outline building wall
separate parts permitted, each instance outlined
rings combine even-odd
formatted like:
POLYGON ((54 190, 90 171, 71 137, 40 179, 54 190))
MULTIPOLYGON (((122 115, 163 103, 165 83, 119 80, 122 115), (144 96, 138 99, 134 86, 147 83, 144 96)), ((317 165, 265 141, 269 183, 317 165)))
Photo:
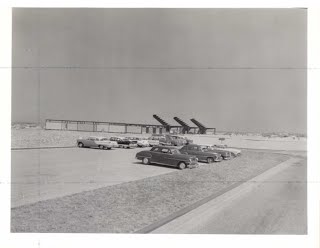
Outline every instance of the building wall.
POLYGON ((94 131, 94 127, 93 122, 79 122, 78 125, 78 131, 92 131, 90 132, 94 131))
POLYGON ((130 133, 135 133, 139 134, 142 133, 142 127, 140 126, 127 126, 127 131, 125 132, 130 133))
POLYGON ((67 125, 67 130, 77 131, 78 130, 78 126, 77 122, 68 122, 67 125))
POLYGON ((109 132, 124 133, 126 132, 126 128, 125 125, 121 125, 111 124, 109 126, 109 132))
POLYGON ((101 132, 109 132, 109 123, 97 123, 96 126, 96 131, 101 132))
POLYGON ((62 125, 61 121, 46 121, 46 123, 45 128, 51 130, 60 130, 62 129, 62 125))

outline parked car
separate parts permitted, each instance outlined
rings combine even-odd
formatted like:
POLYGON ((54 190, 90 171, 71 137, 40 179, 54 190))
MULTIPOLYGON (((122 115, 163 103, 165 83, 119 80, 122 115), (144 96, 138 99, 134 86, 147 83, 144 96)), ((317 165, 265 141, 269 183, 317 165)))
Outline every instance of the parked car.
POLYGON ((196 156, 198 159, 198 161, 203 161, 208 163, 219 162, 223 160, 221 154, 210 151, 204 149, 199 145, 193 144, 189 144, 191 145, 186 145, 181 148, 180 151, 182 154, 186 154, 196 156))
POLYGON ((232 158, 231 152, 224 149, 216 148, 212 145, 201 145, 201 148, 204 149, 209 152, 212 152, 220 154, 223 158, 224 160, 228 160, 232 158))
POLYGON ((87 138, 81 138, 77 139, 77 146, 81 148, 84 147, 95 148, 106 149, 110 149, 118 146, 117 142, 113 141, 111 141, 107 138, 103 137, 89 137, 87 138))
POLYGON ((188 155, 182 154, 180 152, 177 148, 165 146, 156 146, 151 148, 151 150, 147 150, 139 152, 136 155, 136 159, 141 160, 142 160, 142 163, 147 164, 153 163, 156 164, 171 166, 176 167, 180 169, 191 168, 197 167, 198 165, 198 161, 196 157, 188 155))
POLYGON ((186 140, 186 144, 184 145, 192 144, 193 142, 193 140, 189 139, 186 137, 180 137, 186 140))
POLYGON ((182 146, 187 144, 187 140, 179 136, 175 135, 174 135, 164 134, 166 135, 156 136, 154 137, 159 137, 159 141, 160 145, 169 146, 182 146))
POLYGON ((122 148, 132 148, 137 147, 137 141, 135 141, 127 139, 123 138, 125 139, 118 140, 117 142, 119 147, 122 148))
POLYGON ((132 142, 132 143, 137 145, 139 138, 135 137, 125 137, 124 140, 128 140, 132 142))
POLYGON ((160 142, 160 140, 162 136, 152 136, 148 138, 148 140, 149 146, 153 147, 154 146, 159 146, 160 142))
POLYGON ((116 141, 116 142, 120 141, 124 139, 123 137, 118 137, 112 136, 114 137, 110 137, 111 142, 112 141, 116 141))
POLYGON ((212 146, 214 150, 215 149, 219 149, 223 150, 228 151, 230 152, 232 156, 236 157, 241 155, 241 150, 239 149, 234 148, 230 148, 226 145, 216 145, 218 144, 212 146))
POLYGON ((140 147, 149 147, 150 145, 149 141, 146 139, 141 139, 137 141, 137 146, 140 147))

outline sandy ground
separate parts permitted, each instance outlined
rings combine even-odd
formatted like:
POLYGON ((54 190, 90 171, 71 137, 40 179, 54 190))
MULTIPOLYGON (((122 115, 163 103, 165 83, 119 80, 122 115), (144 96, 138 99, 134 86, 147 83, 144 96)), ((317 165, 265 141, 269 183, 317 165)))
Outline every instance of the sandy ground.
MULTIPOLYGON (((75 146, 76 139, 80 137, 97 136, 103 136, 107 137, 116 136, 125 136, 147 137, 151 135, 131 134, 108 133, 92 132, 66 131, 48 130, 30 128, 26 129, 11 129, 11 135, 12 139, 11 144, 12 148, 52 147, 75 146)), ((220 144, 219 138, 225 138, 224 144, 228 145, 230 147, 257 149, 261 149, 301 151, 307 151, 307 138, 267 138, 260 136, 245 136, 213 135, 185 135, 194 141, 194 143, 201 144, 220 144)))
POLYGON ((177 170, 173 168, 157 166, 144 166, 135 159, 135 155, 142 148, 130 149, 122 149, 104 150, 81 148, 62 148, 60 149, 42 149, 32 150, 12 151, 12 207, 18 206, 39 201, 53 198, 121 183, 171 172, 177 170))

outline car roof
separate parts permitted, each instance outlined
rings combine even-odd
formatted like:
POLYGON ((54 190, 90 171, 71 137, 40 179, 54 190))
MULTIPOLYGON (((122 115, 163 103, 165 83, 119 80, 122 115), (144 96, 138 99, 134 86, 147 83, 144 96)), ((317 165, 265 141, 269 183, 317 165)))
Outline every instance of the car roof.
POLYGON ((189 147, 196 146, 197 146, 197 147, 202 145, 194 144, 187 144, 189 145, 185 145, 189 147))

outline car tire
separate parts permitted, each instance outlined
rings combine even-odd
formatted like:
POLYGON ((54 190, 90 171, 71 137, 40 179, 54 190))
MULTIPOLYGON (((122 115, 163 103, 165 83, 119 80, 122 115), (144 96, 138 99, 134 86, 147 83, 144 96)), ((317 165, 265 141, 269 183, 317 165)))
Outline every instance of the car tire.
POLYGON ((180 162, 178 165, 178 167, 181 171, 182 170, 186 168, 186 164, 184 162, 180 162))
POLYGON ((207 163, 210 164, 214 162, 214 159, 210 157, 207 158, 207 163))
POLYGON ((78 147, 83 148, 84 146, 82 142, 79 142, 78 145, 78 147))
POLYGON ((107 147, 108 150, 111 150, 111 147, 107 147))
POLYGON ((142 159, 142 163, 146 165, 150 164, 150 159, 145 157, 145 158, 142 159))
POLYGON ((103 145, 99 145, 98 148, 102 150, 104 149, 104 146, 103 145))

